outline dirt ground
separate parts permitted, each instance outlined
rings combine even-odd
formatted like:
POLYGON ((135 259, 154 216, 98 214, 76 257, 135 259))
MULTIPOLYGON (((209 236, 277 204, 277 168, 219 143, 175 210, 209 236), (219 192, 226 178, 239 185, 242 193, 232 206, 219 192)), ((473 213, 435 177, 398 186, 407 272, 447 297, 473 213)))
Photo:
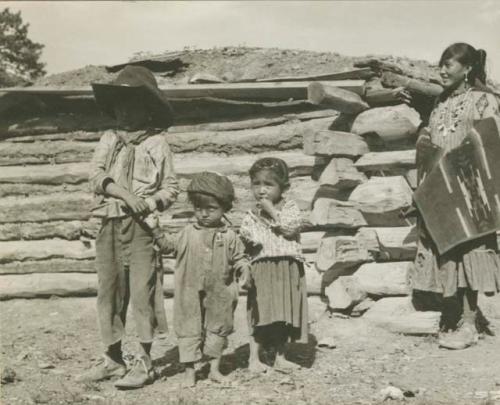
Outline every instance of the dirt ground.
MULTIPOLYGON (((310 343, 306 345, 291 345, 289 358, 303 366, 301 370, 286 374, 276 371, 261 375, 252 374, 247 369, 248 348, 246 332, 245 298, 241 299, 236 314, 236 331, 232 336, 222 364, 223 373, 230 373, 233 379, 231 383, 222 385, 207 380, 207 368, 201 368, 198 373, 200 380, 194 389, 179 389, 181 368, 172 332, 166 339, 156 341, 153 350, 154 363, 161 376, 159 380, 141 390, 117 391, 110 382, 84 384, 75 382, 75 376, 95 363, 99 358, 101 347, 96 327, 95 298, 62 298, 42 300, 16 300, 0 302, 1 324, 2 366, 15 372, 14 382, 1 385, 1 404, 64 404, 75 403, 108 404, 237 404, 374 404, 383 402, 380 391, 392 384, 405 392, 408 397, 403 400, 385 400, 390 403, 429 404, 493 404, 500 391, 500 364, 499 337, 486 337, 475 347, 462 351, 448 351, 437 348, 436 337, 424 337, 396 335, 371 325, 361 318, 342 319, 324 314, 324 305, 316 298, 310 298, 310 343), (330 349, 317 346, 317 342, 326 337, 334 337, 337 348, 330 349)), ((134 327, 132 319, 128 325, 129 335, 125 343, 127 358, 131 360, 135 350, 134 327)), ((172 315, 172 300, 168 299, 165 303, 168 315, 172 315)), ((264 360, 270 362, 273 353, 263 353, 264 360)), ((493 320, 493 326, 500 331, 500 320, 493 320)))

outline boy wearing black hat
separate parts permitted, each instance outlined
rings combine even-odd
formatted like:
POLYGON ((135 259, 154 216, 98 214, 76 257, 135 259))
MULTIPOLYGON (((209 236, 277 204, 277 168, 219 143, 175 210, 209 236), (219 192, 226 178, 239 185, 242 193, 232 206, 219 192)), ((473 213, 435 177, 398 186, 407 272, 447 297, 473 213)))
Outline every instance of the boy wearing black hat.
POLYGON ((193 177, 187 191, 189 200, 193 205, 196 222, 185 227, 176 238, 162 234, 158 227, 154 225, 156 241, 162 250, 176 253, 176 269, 174 303, 174 327, 178 342, 180 362, 185 365, 184 386, 195 386, 195 376, 194 363, 200 361, 203 355, 210 357, 210 369, 209 378, 217 382, 228 379, 219 370, 222 353, 227 344, 227 337, 233 330, 233 317, 238 298, 238 286, 235 281, 238 276, 244 287, 248 284, 250 264, 242 242, 237 235, 223 220, 225 213, 231 209, 234 198, 234 190, 229 178, 210 172, 202 172, 193 177))
POLYGON ((92 84, 97 104, 108 114, 116 119, 118 129, 105 131, 93 155, 90 183, 97 196, 97 201, 92 213, 103 220, 96 241, 96 264, 98 276, 98 295, 97 306, 99 323, 102 340, 107 349, 104 355, 104 362, 81 376, 79 380, 98 381, 117 376, 122 378, 114 384, 119 388, 139 388, 153 381, 155 376, 151 361, 150 353, 155 327, 166 328, 163 305, 155 294, 162 278, 157 273, 160 258, 154 248, 152 231, 147 225, 147 219, 166 209, 177 199, 178 185, 174 171, 172 154, 165 137, 158 133, 172 124, 172 108, 160 90, 152 73, 146 67, 126 66, 113 82, 105 84, 92 84), (128 374, 122 355, 121 343, 124 335, 126 314, 130 298, 140 344, 141 354, 128 374))

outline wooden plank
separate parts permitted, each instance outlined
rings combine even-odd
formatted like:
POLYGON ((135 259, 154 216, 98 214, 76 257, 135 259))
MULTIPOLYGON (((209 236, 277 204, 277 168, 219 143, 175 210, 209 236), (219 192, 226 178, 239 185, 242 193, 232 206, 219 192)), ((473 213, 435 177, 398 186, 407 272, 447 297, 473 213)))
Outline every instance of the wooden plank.
POLYGON ((353 69, 341 72, 334 72, 315 75, 291 76, 284 76, 274 77, 268 78, 256 79, 256 82, 278 82, 309 81, 342 80, 363 79, 367 79, 374 76, 375 74, 371 68, 367 67, 368 68, 363 68, 353 69))
POLYGON ((354 164, 356 168, 364 172, 369 171, 385 171, 390 172, 394 170, 416 168, 416 150, 402 150, 400 151, 369 152, 360 157, 354 164))
MULTIPOLYGON (((307 87, 310 81, 290 81, 292 82, 234 83, 212 84, 195 84, 189 85, 167 86, 162 85, 160 88, 165 95, 170 98, 191 98, 210 97, 237 100, 287 100, 292 99, 299 100, 303 100, 307 99, 307 87)), ((44 87, 30 86, 32 87, 13 87, 0 89, 2 92, 8 94, 27 94, 48 95, 71 96, 78 96, 93 95, 91 86, 68 88, 44 87)), ((341 88, 352 91, 360 95, 364 94, 364 80, 339 80, 335 81, 324 81, 324 83, 341 88)))

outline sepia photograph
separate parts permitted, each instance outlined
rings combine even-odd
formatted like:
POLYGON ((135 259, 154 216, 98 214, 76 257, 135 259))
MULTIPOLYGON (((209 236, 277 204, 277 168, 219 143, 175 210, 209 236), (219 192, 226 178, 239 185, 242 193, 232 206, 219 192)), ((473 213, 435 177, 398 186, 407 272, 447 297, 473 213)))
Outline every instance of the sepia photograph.
POLYGON ((0 1, 0 405, 50 404, 276 405, 495 405, 500 398, 500 0, 149 1, 18 1, 0 1))

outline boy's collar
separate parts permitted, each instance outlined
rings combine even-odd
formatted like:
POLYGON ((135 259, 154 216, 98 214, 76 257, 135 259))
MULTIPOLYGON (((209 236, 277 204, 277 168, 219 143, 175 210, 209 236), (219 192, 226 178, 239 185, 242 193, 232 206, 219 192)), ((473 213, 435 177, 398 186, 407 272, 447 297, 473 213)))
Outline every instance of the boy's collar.
POLYGON ((205 227, 200 225, 196 222, 194 222, 193 225, 196 229, 211 229, 216 230, 220 232, 226 232, 228 229, 228 225, 222 222, 220 226, 214 227, 205 227))

